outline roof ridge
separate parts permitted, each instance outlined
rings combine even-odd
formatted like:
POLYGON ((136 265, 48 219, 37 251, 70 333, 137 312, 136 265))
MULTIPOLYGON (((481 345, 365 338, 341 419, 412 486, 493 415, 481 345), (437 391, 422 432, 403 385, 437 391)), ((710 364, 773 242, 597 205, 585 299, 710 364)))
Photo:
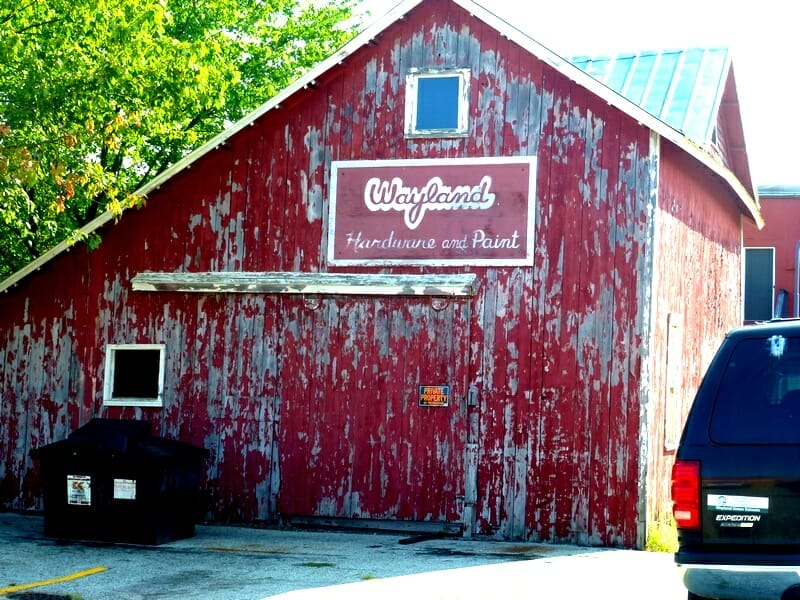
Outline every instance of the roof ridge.
POLYGON ((678 53, 683 53, 691 51, 701 50, 705 52, 712 51, 723 51, 730 52, 730 47, 725 45, 712 45, 708 46, 698 45, 691 45, 682 47, 676 46, 669 46, 662 48, 654 48, 639 50, 622 50, 614 52, 597 53, 587 54, 589 53, 574 54, 568 58, 571 61, 594 60, 606 60, 629 57, 658 55, 678 53))

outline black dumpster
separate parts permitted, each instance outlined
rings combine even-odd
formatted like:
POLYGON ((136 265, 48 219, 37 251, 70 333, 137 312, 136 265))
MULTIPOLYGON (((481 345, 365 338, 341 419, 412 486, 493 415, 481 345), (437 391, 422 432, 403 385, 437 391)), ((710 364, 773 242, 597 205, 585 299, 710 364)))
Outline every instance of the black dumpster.
POLYGON ((44 534, 48 537, 146 544, 161 544, 168 541, 194 536, 196 521, 200 516, 199 482, 203 460, 209 455, 208 450, 178 441, 151 435, 150 421, 138 420, 119 420, 95 418, 64 439, 31 451, 32 457, 40 461, 44 504, 44 534))

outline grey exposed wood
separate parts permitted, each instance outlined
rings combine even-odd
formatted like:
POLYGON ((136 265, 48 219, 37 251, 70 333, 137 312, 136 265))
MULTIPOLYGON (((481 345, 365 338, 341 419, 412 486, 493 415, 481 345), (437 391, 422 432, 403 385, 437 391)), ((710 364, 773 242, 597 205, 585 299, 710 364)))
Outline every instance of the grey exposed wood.
POLYGON ((477 278, 475 274, 364 274, 272 272, 211 272, 185 273, 143 272, 132 277, 132 290, 137 291, 156 291, 210 293, 227 293, 365 295, 435 296, 457 297, 474 295, 477 290, 477 278))

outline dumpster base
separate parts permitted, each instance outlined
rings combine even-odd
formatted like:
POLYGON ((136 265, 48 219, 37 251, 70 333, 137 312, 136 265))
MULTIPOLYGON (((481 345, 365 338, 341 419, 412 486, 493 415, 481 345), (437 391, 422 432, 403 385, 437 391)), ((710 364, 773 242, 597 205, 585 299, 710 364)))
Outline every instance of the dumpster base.
POLYGON ((209 455, 208 450, 181 442, 152 436, 148 421, 94 419, 65 439, 32 451, 33 457, 41 460, 44 509, 44 535, 54 538, 154 545, 195 535, 195 522, 200 516, 198 491, 202 461, 209 455))
POLYGON ((51 515, 46 510, 44 521, 44 536, 52 538, 79 541, 89 541, 123 543, 142 545, 158 545, 177 540, 193 537, 195 533, 195 523, 187 521, 185 515, 171 515, 163 512, 146 519, 141 517, 120 521, 120 514, 100 516, 95 513, 80 514, 75 511, 67 511, 63 514, 51 515))

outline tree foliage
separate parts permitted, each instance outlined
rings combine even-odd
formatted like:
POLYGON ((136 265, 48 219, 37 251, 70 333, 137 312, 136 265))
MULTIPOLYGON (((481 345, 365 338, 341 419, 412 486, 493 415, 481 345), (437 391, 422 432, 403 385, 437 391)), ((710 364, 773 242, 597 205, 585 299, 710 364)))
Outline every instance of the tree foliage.
POLYGON ((299 0, 46 0, 21 0, 0 6, 0 276, 0 281, 61 241, 78 237, 78 229, 108 209, 119 213, 138 201, 131 194, 142 184, 291 83, 300 74, 342 45, 353 35, 354 0, 336 0, 316 4, 299 0))

